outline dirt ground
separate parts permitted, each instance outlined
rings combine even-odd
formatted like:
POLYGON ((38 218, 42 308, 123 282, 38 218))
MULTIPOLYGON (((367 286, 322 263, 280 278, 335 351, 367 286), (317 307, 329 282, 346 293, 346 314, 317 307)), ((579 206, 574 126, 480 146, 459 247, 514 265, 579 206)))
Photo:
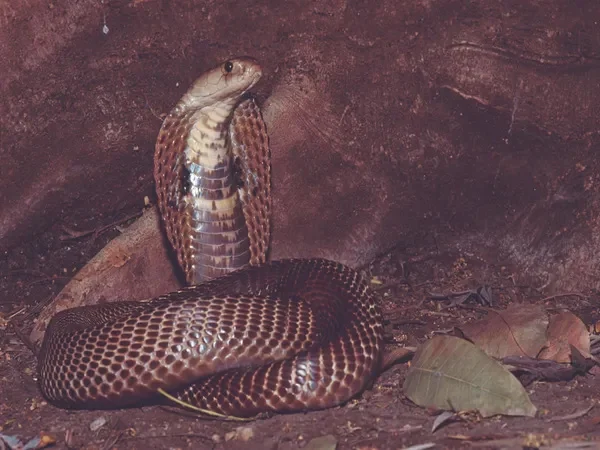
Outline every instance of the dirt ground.
MULTIPOLYGON (((1 286, 15 301, 1 304, 0 319, 0 433, 19 437, 24 441, 44 433, 57 438, 56 448, 123 449, 209 448, 214 449, 302 449, 314 438, 331 435, 338 448, 395 449, 418 444, 435 443, 438 448, 532 448, 575 440, 600 441, 598 404, 600 399, 600 379, 590 375, 559 383, 534 382, 526 388, 539 411, 536 418, 500 417, 452 422, 434 433, 430 432, 436 414, 412 404, 403 394, 402 385, 407 369, 407 364, 398 364, 381 374, 372 388, 342 407, 302 414, 282 415, 251 422, 226 422, 193 417, 176 409, 157 406, 115 411, 64 411, 47 404, 38 392, 35 379, 35 357, 23 341, 41 304, 57 292, 74 270, 82 264, 117 231, 113 229, 105 234, 73 242, 49 241, 46 254, 53 265, 36 266, 30 259, 40 248, 24 247, 15 251, 0 263, 2 273, 1 286), (594 407, 581 417, 569 419, 568 415, 590 408, 594 407), (15 267, 18 260, 30 263, 24 270, 15 267)), ((429 300, 429 292, 448 293, 485 285, 493 287, 494 307, 503 308, 509 304, 528 303, 542 304, 551 311, 566 308, 576 313, 588 324, 600 320, 600 313, 595 306, 600 299, 596 292, 578 292, 546 298, 533 286, 514 285, 511 268, 488 261, 471 259, 451 251, 445 252, 433 247, 416 249, 398 249, 381 256, 363 268, 365 274, 379 281, 372 286, 380 295, 380 303, 386 319, 390 345, 416 346, 437 331, 449 331, 454 327, 482 317, 484 313, 473 305, 448 308, 444 302, 429 300)))

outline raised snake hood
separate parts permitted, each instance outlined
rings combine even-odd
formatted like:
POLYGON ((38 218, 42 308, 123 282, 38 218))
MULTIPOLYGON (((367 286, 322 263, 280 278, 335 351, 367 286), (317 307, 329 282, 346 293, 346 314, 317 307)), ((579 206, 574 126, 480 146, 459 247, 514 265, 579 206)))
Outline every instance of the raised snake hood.
MULTIPOLYGON (((377 211, 376 192, 354 200, 354 208, 361 207, 369 209, 369 213, 351 220, 337 221, 347 203, 332 200, 344 196, 336 187, 341 178, 346 178, 355 193, 366 180, 361 177, 359 168, 352 164, 341 165, 335 155, 341 144, 339 122, 332 113, 327 99, 308 77, 295 75, 284 79, 274 90, 263 108, 263 116, 268 128, 271 142, 273 164, 273 209, 274 215, 273 238, 270 252, 272 260, 287 257, 323 257, 354 265, 364 256, 357 245, 368 233, 375 233, 377 211), (285 153, 276 149, 288 149, 294 154, 292 166, 303 153, 316 146, 330 148, 332 153, 322 153, 316 160, 313 154, 308 167, 291 167, 285 153), (290 177, 303 179, 320 190, 308 189, 300 198, 290 191, 296 182, 289 183, 290 177), (318 215, 322 222, 311 220, 318 215), (331 234, 339 237, 331 241, 331 234), (320 250, 315 252, 316 242, 320 250), (343 175, 349 171, 353 176, 343 175)), ((64 309, 116 300, 139 300, 170 292, 182 286, 180 272, 169 256, 170 251, 162 230, 156 209, 146 210, 143 216, 120 236, 112 241, 78 273, 76 280, 68 284, 40 315, 31 334, 32 342, 40 342, 51 316, 64 309)), ((193 101, 188 92, 179 103, 178 107, 193 101)))

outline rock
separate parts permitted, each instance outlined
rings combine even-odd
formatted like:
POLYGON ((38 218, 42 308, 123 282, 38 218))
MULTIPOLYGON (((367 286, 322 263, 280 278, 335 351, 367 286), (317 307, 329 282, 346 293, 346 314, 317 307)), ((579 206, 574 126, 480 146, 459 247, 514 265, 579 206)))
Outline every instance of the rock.
MULTIPOLYGON (((60 225, 142 208, 142 198, 153 195, 152 157, 161 114, 168 112, 194 79, 208 67, 231 56, 249 54, 260 60, 266 77, 257 87, 273 143, 274 221, 272 258, 322 256, 357 267, 392 247, 412 246, 451 249, 515 266, 519 283, 560 290, 600 289, 596 256, 600 248, 600 166, 594 150, 600 148, 599 36, 594 22, 600 13, 600 2, 587 2, 584 16, 568 2, 486 3, 466 6, 459 0, 444 3, 427 1, 371 4, 342 2, 319 6, 294 1, 289 8, 272 8, 263 2, 249 2, 245 8, 225 8, 214 0, 169 5, 167 14, 156 2, 106 3, 106 34, 95 3, 58 1, 49 9, 42 0, 11 5, 2 18, 0 56, 5 63, 0 69, 0 120, 2 164, 0 182, 0 250, 24 245, 60 225), (187 18, 195 8, 202 9, 202 23, 187 18), (261 27, 253 27, 249 39, 248 17, 260 19, 261 27), (147 23, 155 24, 156 33, 148 35, 147 23), (295 30, 282 40, 281 29, 295 30), (125 28, 118 17, 130 18, 125 28)), ((143 292, 126 294, 136 299, 149 291, 140 286, 143 292)))

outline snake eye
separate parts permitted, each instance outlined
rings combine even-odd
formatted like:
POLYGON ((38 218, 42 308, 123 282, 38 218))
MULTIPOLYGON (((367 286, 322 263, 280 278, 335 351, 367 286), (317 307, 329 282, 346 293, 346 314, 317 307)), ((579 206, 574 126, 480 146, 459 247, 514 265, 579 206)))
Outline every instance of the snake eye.
POLYGON ((231 72, 233 69, 233 63, 230 61, 228 61, 224 63, 224 69, 226 73, 231 73, 231 72))

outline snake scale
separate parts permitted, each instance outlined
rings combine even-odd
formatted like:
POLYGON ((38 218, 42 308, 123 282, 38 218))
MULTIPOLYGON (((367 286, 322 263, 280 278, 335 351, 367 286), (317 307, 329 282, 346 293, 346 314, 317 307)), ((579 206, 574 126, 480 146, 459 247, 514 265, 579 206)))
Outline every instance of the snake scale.
POLYGON ((321 259, 293 259, 267 262, 271 220, 271 173, 268 135, 257 102, 247 94, 261 76, 261 67, 250 57, 229 60, 199 78, 165 119, 156 143, 155 169, 158 203, 167 235, 190 287, 148 301, 112 303, 68 309, 55 315, 49 324, 39 356, 38 372, 41 391, 50 402, 64 408, 118 408, 162 401, 159 389, 193 406, 215 414, 249 418, 262 413, 299 411, 326 408, 343 403, 364 389, 382 367, 383 322, 371 289, 357 272, 337 262, 321 259))

